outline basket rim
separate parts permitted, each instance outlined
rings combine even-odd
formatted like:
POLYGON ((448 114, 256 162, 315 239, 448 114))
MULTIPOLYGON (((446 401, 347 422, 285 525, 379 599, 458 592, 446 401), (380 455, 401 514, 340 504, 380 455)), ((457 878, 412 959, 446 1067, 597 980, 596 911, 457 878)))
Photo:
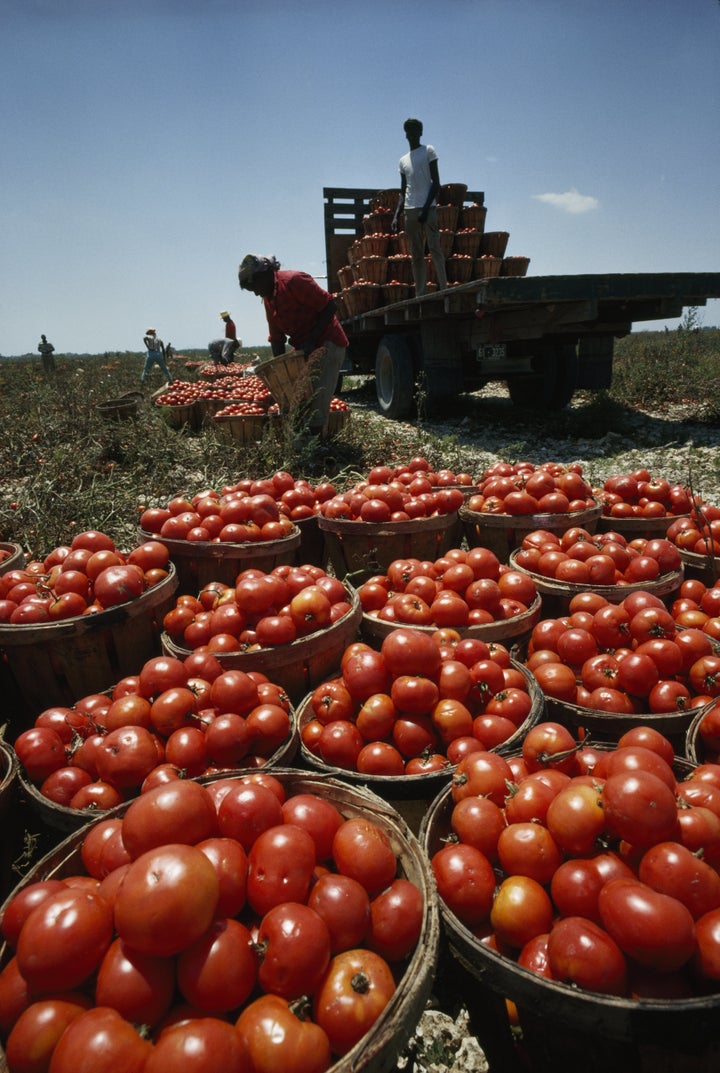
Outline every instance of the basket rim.
POLYGON ((260 548, 270 554, 279 548, 283 551, 291 550, 300 543, 301 533, 296 523, 293 523, 293 532, 285 537, 268 541, 253 541, 242 543, 211 541, 190 542, 186 540, 165 537, 140 529, 137 534, 144 540, 153 539, 165 544, 172 556, 173 552, 181 556, 190 557, 204 557, 222 559, 230 557, 239 558, 249 550, 260 548))
POLYGON ((457 520, 458 510, 442 515, 433 515, 429 517, 412 519, 394 522, 370 522, 353 519, 330 519, 321 513, 317 516, 319 527, 327 531, 350 535, 357 535, 366 534, 378 536, 390 536, 406 533, 411 533, 450 528, 457 520))
POLYGON ((179 585, 179 578, 174 563, 169 562, 168 576, 136 597, 110 608, 94 613, 56 621, 26 624, 0 625, 0 644, 9 647, 26 643, 31 637, 36 639, 46 633, 50 636, 51 630, 53 639, 89 634, 100 631, 136 616, 149 608, 155 607, 176 591, 179 585))
MULTIPOLYGON (((496 640, 488 636, 494 627, 518 627, 505 636, 514 638, 530 630, 539 621, 542 610, 542 596, 538 593, 529 608, 524 612, 511 618, 488 623, 453 627, 463 638, 477 638, 481 640, 496 640)), ((386 636, 397 628, 412 628, 431 635, 441 628, 434 624, 411 624, 379 620, 376 616, 363 611, 362 620, 363 626, 368 625, 368 632, 374 633, 377 637, 386 636)))

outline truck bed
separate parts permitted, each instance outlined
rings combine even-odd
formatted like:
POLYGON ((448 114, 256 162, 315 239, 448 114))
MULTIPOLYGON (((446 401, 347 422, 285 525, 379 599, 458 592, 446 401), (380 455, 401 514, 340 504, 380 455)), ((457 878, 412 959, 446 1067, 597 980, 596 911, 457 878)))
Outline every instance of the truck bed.
POLYGON ((684 308, 705 305, 708 298, 720 298, 720 273, 628 273, 510 277, 498 277, 476 280, 379 308, 342 320, 350 335, 385 332, 409 327, 413 323, 487 317, 502 323, 503 333, 512 332, 512 321, 516 322, 518 331, 532 322, 534 332, 538 318, 561 325, 567 330, 573 325, 595 326, 603 331, 619 336, 629 333, 634 322, 680 317, 684 308))

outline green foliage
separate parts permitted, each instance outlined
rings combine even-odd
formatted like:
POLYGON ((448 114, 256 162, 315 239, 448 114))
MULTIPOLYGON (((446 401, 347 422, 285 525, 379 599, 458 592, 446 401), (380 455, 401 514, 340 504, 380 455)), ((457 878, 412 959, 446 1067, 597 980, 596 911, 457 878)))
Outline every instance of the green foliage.
POLYGON ((716 424, 720 417, 720 329, 701 330, 697 309, 690 309, 677 330, 662 332, 643 332, 630 335, 616 343, 613 382, 611 397, 626 405, 652 410, 675 404, 691 405, 696 419, 716 424))

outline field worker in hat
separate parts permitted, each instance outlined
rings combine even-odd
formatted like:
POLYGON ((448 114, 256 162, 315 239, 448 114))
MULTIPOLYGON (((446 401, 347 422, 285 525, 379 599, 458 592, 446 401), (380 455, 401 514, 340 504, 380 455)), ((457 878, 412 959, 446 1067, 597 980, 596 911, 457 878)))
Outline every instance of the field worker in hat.
POLYGON ((42 333, 40 342, 36 350, 40 351, 44 372, 55 371, 54 345, 47 341, 46 336, 42 333))
POLYGON ((240 344, 237 338, 236 327, 228 311, 224 311, 219 314, 225 325, 225 338, 212 341, 208 346, 209 353, 215 365, 221 364, 227 367, 234 359, 234 352, 240 344))
POLYGON ((312 435, 320 435, 328 420, 330 404, 345 357, 348 339, 337 317, 335 300, 308 274, 302 271, 282 270, 276 257, 259 257, 249 253, 240 263, 238 275, 240 288, 262 297, 269 328, 269 339, 273 356, 284 355, 287 340, 293 349, 304 352, 313 393, 309 408, 309 429, 312 435))
POLYGON ((165 348, 163 341, 157 337, 156 328, 148 328, 144 337, 144 344, 147 350, 145 361, 141 377, 141 384, 144 384, 147 377, 150 371, 154 365, 158 365, 164 375, 169 383, 173 383, 173 377, 166 363, 165 348))

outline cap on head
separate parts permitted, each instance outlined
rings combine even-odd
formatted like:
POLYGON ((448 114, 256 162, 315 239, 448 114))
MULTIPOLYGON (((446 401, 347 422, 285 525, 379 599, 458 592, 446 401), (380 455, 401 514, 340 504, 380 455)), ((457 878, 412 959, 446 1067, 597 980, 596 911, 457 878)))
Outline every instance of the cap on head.
POLYGON ((229 312, 227 311, 223 311, 219 314, 222 319, 225 319, 229 317, 229 312))
POLYGON ((238 278, 241 289, 250 289, 256 275, 266 272, 274 272, 280 268, 280 264, 275 257, 271 257, 248 254, 243 259, 239 267, 238 274, 238 278))
POLYGON ((156 329, 151 327, 147 329, 146 334, 150 335, 151 334, 156 334, 156 329))
POLYGON ((423 125, 421 121, 415 118, 408 118, 405 122, 403 128, 405 133, 408 134, 415 131, 418 135, 422 135, 423 131, 423 125))

